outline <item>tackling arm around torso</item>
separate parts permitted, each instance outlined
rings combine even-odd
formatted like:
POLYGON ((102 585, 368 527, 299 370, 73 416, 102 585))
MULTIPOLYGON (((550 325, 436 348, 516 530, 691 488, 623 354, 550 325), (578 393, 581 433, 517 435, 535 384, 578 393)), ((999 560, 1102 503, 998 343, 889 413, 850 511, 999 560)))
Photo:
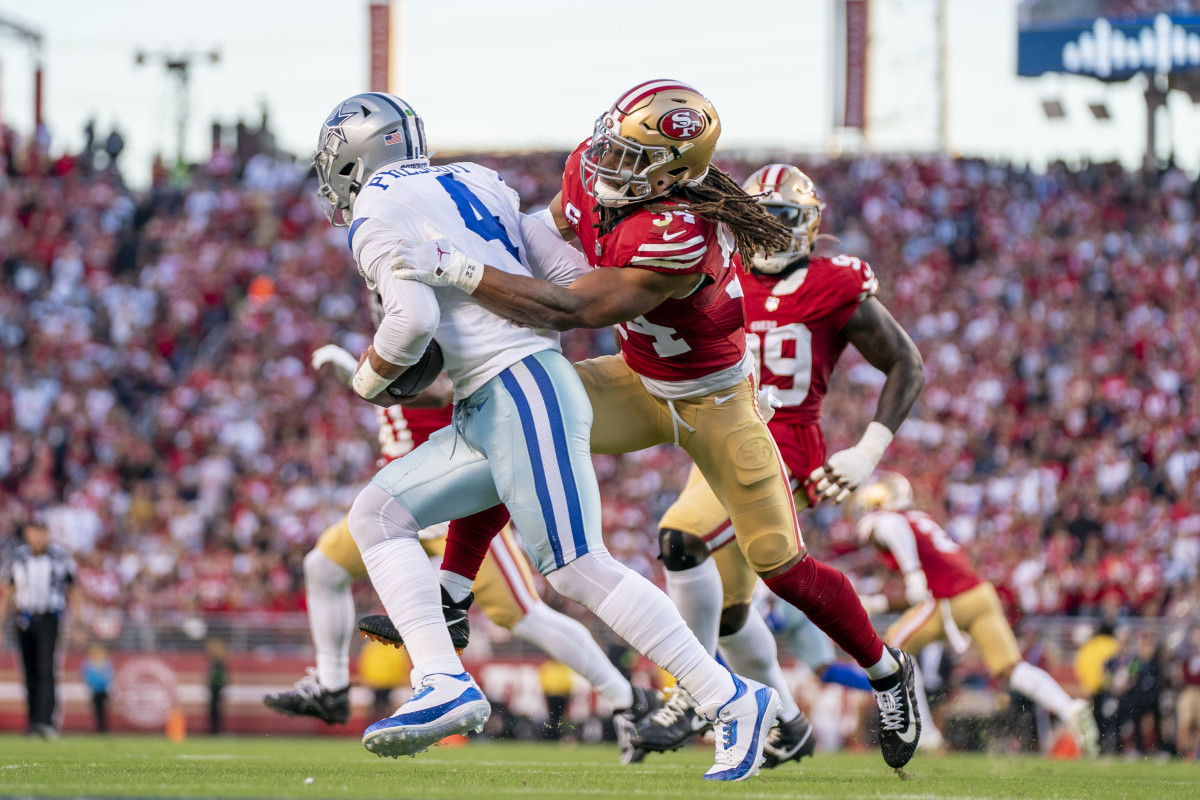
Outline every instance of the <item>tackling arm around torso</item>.
MULTIPOLYGON (((648 312, 669 298, 686 296, 694 290, 703 277, 693 274, 671 275, 638 268, 599 268, 586 271, 566 287, 542 280, 508 273, 488 266, 472 296, 501 315, 522 324, 559 330, 578 328, 600 328, 631 320, 648 312)), ((560 194, 550 203, 550 212, 555 225, 564 239, 573 237, 574 233, 563 214, 560 194)))

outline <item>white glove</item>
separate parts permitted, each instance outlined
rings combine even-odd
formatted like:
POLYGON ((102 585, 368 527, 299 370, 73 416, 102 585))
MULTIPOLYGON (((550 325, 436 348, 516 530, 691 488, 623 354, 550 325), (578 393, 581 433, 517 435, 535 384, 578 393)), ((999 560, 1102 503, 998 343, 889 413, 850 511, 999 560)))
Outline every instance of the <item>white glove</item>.
POLYGON ((775 395, 775 387, 769 385, 765 385, 760 388, 758 395, 758 400, 759 410, 764 422, 769 422, 773 417, 776 410, 784 405, 782 400, 775 395))
POLYGON ((886 613, 889 609, 889 602, 886 596, 882 594, 874 594, 870 595, 859 595, 859 599, 865 611, 870 616, 886 613))
POLYGON ((910 606, 917 606, 929 599, 929 593, 926 576, 922 570, 918 569, 914 569, 904 575, 905 591, 905 597, 910 606))
POLYGON ((359 363, 350 352, 335 344, 326 344, 313 352, 311 358, 311 365, 314 370, 318 370, 326 364, 332 364, 339 379, 344 383, 349 383, 359 363))
POLYGON ((401 241, 391 252, 391 266, 393 274, 398 279, 413 280, 435 287, 455 287, 471 295, 482 280, 485 265, 473 260, 457 249, 446 238, 435 238, 429 241, 421 242, 401 241))
POLYGON ((808 477, 808 483, 815 483, 819 499, 841 503, 870 477, 893 437, 892 432, 884 425, 874 421, 869 424, 861 440, 853 447, 836 452, 827 458, 826 464, 814 470, 808 477))

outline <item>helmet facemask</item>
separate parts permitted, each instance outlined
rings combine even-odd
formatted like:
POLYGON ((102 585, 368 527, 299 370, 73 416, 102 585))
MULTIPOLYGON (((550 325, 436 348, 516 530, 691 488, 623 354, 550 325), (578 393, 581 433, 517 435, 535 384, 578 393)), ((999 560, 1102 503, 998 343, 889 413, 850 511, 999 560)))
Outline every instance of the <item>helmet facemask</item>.
MULTIPOLYGON (((585 189, 603 206, 613 207, 652 199, 668 192, 680 180, 667 166, 694 147, 687 141, 676 147, 646 145, 620 135, 610 114, 606 114, 597 120, 591 143, 581 156, 582 174, 585 189)), ((682 166, 677 170, 681 174, 687 172, 687 168, 682 166)))
POLYGON ((756 255, 753 260, 753 267, 756 271, 766 274, 778 274, 800 259, 810 254, 815 236, 815 231, 820 227, 821 205, 801 205, 765 200, 761 202, 765 210, 792 230, 792 243, 788 248, 768 255, 756 255))

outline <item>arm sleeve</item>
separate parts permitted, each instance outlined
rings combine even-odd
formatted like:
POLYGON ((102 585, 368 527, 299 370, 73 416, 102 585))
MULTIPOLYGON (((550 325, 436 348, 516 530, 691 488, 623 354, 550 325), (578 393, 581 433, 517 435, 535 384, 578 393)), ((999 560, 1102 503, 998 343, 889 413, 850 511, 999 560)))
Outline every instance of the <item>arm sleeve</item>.
POLYGON ((397 280, 391 273, 391 253, 400 238, 409 233, 374 219, 366 219, 355 231, 351 245, 359 270, 370 288, 378 292, 382 300, 383 316, 372 339, 376 354, 390 363, 402 366, 410 366, 418 361, 425 351, 440 321, 440 311, 433 288, 414 281, 397 280))
POLYGON ((549 209, 534 215, 520 215, 520 234, 530 268, 534 276, 564 287, 591 270, 582 253, 564 240, 554 225, 549 209))
POLYGON ((916 541, 908 522, 899 514, 881 514, 874 520, 872 537, 887 548, 895 559, 902 573, 907 573, 922 569, 918 555, 916 541))

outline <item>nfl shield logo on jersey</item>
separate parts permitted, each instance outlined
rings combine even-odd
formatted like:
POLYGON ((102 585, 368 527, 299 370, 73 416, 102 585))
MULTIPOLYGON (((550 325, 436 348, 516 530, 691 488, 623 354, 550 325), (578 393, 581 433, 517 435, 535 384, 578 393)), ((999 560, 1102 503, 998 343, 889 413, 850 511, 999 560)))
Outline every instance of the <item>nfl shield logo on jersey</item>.
POLYGON ((778 309, 780 302, 779 297, 770 296, 765 299, 765 307, 767 311, 772 312, 778 309))

